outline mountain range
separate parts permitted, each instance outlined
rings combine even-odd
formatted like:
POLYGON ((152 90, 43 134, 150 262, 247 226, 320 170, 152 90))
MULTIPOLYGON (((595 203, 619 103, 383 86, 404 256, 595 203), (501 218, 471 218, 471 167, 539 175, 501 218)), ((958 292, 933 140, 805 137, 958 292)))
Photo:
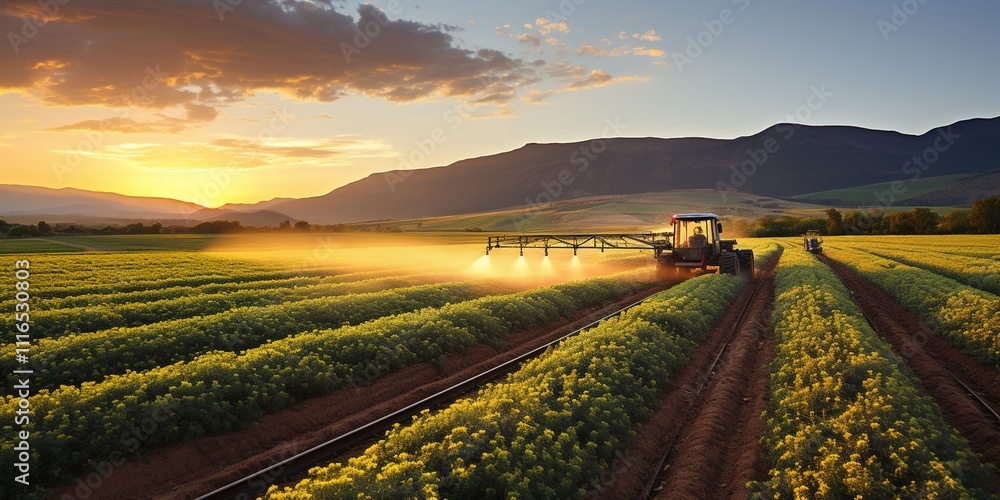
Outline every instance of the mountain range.
POLYGON ((193 221, 245 217, 251 212, 258 225, 275 225, 282 220, 307 220, 313 223, 334 223, 458 215, 605 195, 622 195, 673 190, 704 189, 785 198, 885 182, 908 182, 931 177, 966 179, 966 185, 943 196, 922 198, 926 204, 965 205, 989 193, 976 186, 996 186, 1000 164, 1000 117, 964 120, 917 135, 847 126, 814 126, 780 123, 753 135, 731 139, 687 138, 615 138, 551 144, 531 143, 512 151, 459 161, 446 166, 376 173, 316 197, 297 199, 278 198, 256 204, 235 204, 209 210, 194 204, 159 198, 141 198, 67 188, 58 190, 22 186, 0 185, 0 216, 46 214, 136 218, 141 219, 168 218, 193 221), (990 182, 968 181, 976 175, 989 175, 990 182))

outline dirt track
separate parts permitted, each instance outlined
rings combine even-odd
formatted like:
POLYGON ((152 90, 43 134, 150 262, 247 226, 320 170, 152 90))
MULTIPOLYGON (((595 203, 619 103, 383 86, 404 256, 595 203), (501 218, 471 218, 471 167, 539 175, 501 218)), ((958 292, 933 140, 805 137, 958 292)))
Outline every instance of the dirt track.
POLYGON ((776 257, 756 278, 760 285, 730 343, 712 373, 706 373, 730 335, 736 322, 752 291, 752 286, 746 287, 682 370, 674 376, 660 397, 660 404, 653 417, 638 428, 633 444, 604 477, 598 498, 640 499, 650 479, 659 473, 653 494, 666 498, 746 498, 745 482, 766 476, 767 468, 761 458, 759 438, 764 433, 764 425, 759 416, 768 403, 769 364, 774 355, 775 340, 770 325, 770 314, 773 303, 773 284, 776 257), (656 471, 657 464, 669 450, 669 455, 662 470, 656 471))
MULTIPOLYGON (((958 430, 970 443, 972 449, 983 456, 986 461, 1000 467, 1000 423, 977 404, 951 375, 955 375, 986 400, 994 410, 1000 410, 1000 372, 965 354, 928 326, 915 315, 906 310, 886 292, 827 257, 821 256, 821 260, 828 264, 855 293, 855 301, 872 322, 878 334, 892 345, 893 351, 902 358, 915 374, 926 391, 940 407, 946 421, 958 430)), ((1000 483, 1000 477, 993 477, 995 493, 1000 483)))
MULTIPOLYGON (((100 499, 169 497, 174 498, 194 498, 276 463, 443 389, 567 333, 622 307, 666 288, 680 280, 673 280, 624 298, 604 307, 593 307, 582 310, 572 319, 537 327, 509 335, 502 350, 483 344, 446 356, 443 367, 439 368, 425 363, 413 365, 378 379, 370 386, 339 391, 304 401, 293 406, 264 416, 255 426, 226 434, 205 437, 160 448, 139 459, 121 464, 89 498, 100 499)), ((60 498, 64 494, 74 495, 75 481, 54 490, 52 498, 60 498)))

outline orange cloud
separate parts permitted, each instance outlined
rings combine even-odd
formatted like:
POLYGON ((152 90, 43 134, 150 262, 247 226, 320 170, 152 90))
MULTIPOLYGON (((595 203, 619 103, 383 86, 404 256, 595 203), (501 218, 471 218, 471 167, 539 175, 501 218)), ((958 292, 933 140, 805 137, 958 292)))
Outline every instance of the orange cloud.
MULTIPOLYGON (((327 2, 246 1, 236 6, 220 20, 207 3, 172 0, 90 0, 66 5, 16 51, 0 51, 0 92, 30 93, 49 106, 76 106, 135 107, 157 111, 180 106, 187 108, 186 124, 176 125, 162 119, 151 123, 118 119, 113 126, 123 131, 156 128, 170 132, 216 117, 216 106, 248 99, 258 91, 275 91, 299 100, 332 101, 346 95, 359 94, 399 102, 445 97, 496 102, 505 97, 515 99, 518 89, 535 79, 533 67, 493 49, 462 49, 451 33, 459 28, 391 19, 369 4, 358 6, 356 18, 340 12, 327 2)), ((19 33, 26 18, 39 9, 37 0, 5 0, 0 15, 0 33, 19 33)), ((93 127, 89 121, 68 125, 69 129, 93 127)))

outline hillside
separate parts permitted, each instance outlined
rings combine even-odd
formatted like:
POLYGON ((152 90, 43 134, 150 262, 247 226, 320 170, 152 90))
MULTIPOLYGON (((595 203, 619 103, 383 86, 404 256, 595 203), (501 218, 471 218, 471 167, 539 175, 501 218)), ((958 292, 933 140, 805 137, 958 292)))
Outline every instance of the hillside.
POLYGON ((966 120, 919 135, 842 126, 810 126, 779 124, 751 136, 728 140, 697 138, 630 138, 562 144, 530 144, 510 152, 459 161, 444 167, 373 174, 322 196, 281 202, 268 207, 311 222, 326 223, 439 216, 478 212, 599 195, 614 195, 683 189, 733 188, 763 196, 786 197, 828 189, 846 188, 881 182, 908 181, 916 175, 933 176, 985 172, 999 167, 993 149, 1000 138, 1000 118, 966 120), (911 164, 914 156, 932 158, 923 169, 911 164), (732 173, 741 167, 751 175, 745 179, 732 173))
POLYGON ((230 205, 244 209, 227 208, 211 209, 192 203, 165 198, 139 197, 69 188, 55 189, 42 187, 13 185, 0 185, 0 216, 9 222, 32 223, 42 220, 52 223, 72 223, 93 226, 132 224, 138 222, 150 224, 158 222, 166 226, 174 225, 191 226, 203 221, 224 220, 235 220, 244 225, 259 226, 277 226, 286 219, 294 223, 299 219, 256 205, 230 205))

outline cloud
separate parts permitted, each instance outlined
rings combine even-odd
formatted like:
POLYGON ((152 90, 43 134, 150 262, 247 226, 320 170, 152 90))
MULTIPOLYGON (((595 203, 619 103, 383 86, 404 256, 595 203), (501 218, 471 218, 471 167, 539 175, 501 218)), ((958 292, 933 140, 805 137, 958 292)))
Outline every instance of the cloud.
POLYGON ((650 29, 643 33, 634 33, 630 35, 624 31, 620 31, 616 37, 620 40, 628 40, 629 38, 636 39, 642 41, 647 41, 651 42, 656 41, 661 41, 662 37, 658 36, 655 30, 650 29))
POLYGON ((529 104, 545 104, 546 99, 558 91, 552 90, 541 90, 533 89, 528 91, 528 93, 523 98, 524 101, 529 104))
POLYGON ((606 57, 636 56, 659 57, 665 57, 665 51, 658 49, 648 48, 644 46, 633 47, 623 46, 611 49, 602 48, 591 44, 584 44, 577 48, 576 55, 581 56, 606 57))
POLYGON ((268 139, 257 141, 235 138, 221 138, 205 142, 191 142, 167 145, 155 143, 127 143, 108 146, 99 151, 80 153, 89 156, 112 160, 152 169, 167 169, 190 170, 227 167, 234 168, 256 168, 270 166, 298 166, 305 165, 329 167, 348 165, 354 158, 393 158, 399 153, 382 140, 356 137, 342 137, 332 139, 268 139))
POLYGON ((181 124, 165 122, 141 121, 126 117, 109 117, 111 118, 86 120, 51 128, 48 130, 57 132, 72 131, 95 131, 125 133, 180 133, 187 129, 181 124))
POLYGON ((539 37, 529 34, 520 34, 515 36, 519 41, 530 44, 536 46, 538 46, 542 43, 539 37))
POLYGON ((611 83, 614 79, 611 74, 601 70, 593 70, 587 77, 574 81, 566 87, 569 89, 578 89, 599 86, 603 86, 611 83))
POLYGON ((192 125, 214 121, 219 112, 213 107, 189 103, 182 106, 186 111, 185 117, 181 118, 172 117, 157 113, 152 120, 138 120, 128 117, 114 117, 86 120, 48 129, 52 131, 74 131, 78 130, 125 133, 178 133, 187 131, 192 125))
MULTIPOLYGON (((0 92, 29 93, 48 106, 78 106, 135 107, 151 110, 186 109, 190 122, 214 117, 211 108, 251 98, 257 91, 275 91, 297 100, 332 101, 346 95, 363 95, 398 102, 442 98, 480 99, 511 87, 516 89, 533 79, 533 69, 522 61, 488 48, 473 50, 461 48, 452 34, 458 27, 389 19, 373 5, 359 5, 355 17, 341 12, 328 2, 296 2, 287 0, 245 1, 217 16, 210 2, 191 0, 92 0, 67 4, 32 37, 11 50, 0 50, 0 92)), ((37 0, 5 0, 0 15, 0 33, 20 33, 25 16, 35 15, 40 8, 37 0)), ((118 127, 168 126, 164 122, 152 125, 120 120, 118 127)))
POLYGON ((559 88, 542 90, 536 89, 531 90, 521 97, 523 102, 534 105, 545 104, 548 98, 557 94, 604 86, 618 83, 651 80, 649 77, 629 76, 615 77, 606 71, 598 69, 589 70, 584 66, 559 62, 550 66, 547 70, 550 76, 562 80, 563 85, 559 88))
POLYGON ((659 57, 663 57, 666 55, 665 51, 658 49, 648 48, 640 46, 632 48, 632 54, 638 56, 659 57))
POLYGON ((563 21, 564 22, 547 22, 543 24, 536 22, 538 31, 541 35, 548 35, 554 31, 557 31, 563 33, 569 33, 570 29, 567 23, 563 21))
POLYGON ((637 33, 632 35, 633 38, 643 41, 651 41, 649 42, 657 41, 661 41, 662 37, 658 36, 654 30, 650 29, 645 32, 646 33, 640 34, 637 33))

